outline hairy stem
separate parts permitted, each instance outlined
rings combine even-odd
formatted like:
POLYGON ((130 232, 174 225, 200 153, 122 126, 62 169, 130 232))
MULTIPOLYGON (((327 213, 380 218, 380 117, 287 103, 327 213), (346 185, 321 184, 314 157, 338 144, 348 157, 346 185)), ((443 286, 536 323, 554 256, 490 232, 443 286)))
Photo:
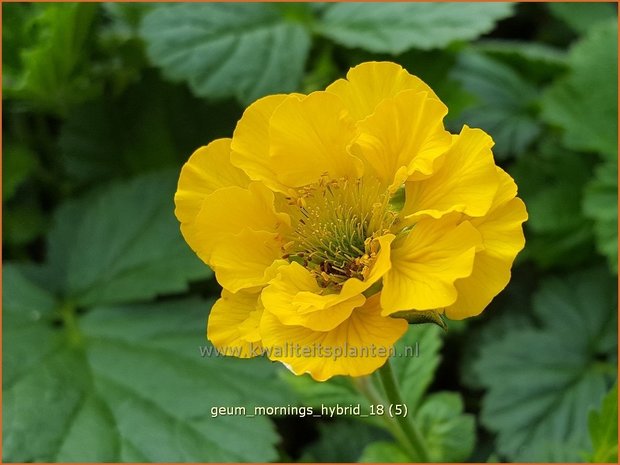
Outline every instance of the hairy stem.
MULTIPOLYGON (((395 418, 398 423, 400 428, 406 437, 411 449, 415 450, 415 455, 421 462, 429 462, 429 455, 424 438, 415 424, 408 418, 398 414, 395 418)), ((404 406, 404 401, 400 392, 397 381, 391 366, 389 359, 378 371, 388 402, 393 405, 399 404, 404 406)))

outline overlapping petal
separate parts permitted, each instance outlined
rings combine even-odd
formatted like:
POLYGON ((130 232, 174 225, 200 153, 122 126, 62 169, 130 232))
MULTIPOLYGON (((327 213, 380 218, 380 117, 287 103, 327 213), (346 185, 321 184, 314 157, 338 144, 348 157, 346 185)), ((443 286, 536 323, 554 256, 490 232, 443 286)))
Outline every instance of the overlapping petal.
POLYGON ((259 326, 263 311, 258 293, 232 293, 224 289, 220 298, 213 306, 209 316, 207 328, 207 337, 222 354, 244 358, 248 358, 260 355, 262 347, 261 338, 259 331, 259 326))
POLYGON ((266 310, 261 320, 260 328, 263 344, 270 359, 283 362, 296 374, 309 373, 315 380, 324 381, 336 375, 361 376, 371 373, 384 364, 390 353, 391 346, 407 331, 407 324, 404 320, 381 316, 379 297, 375 295, 367 300, 364 305, 355 309, 347 319, 333 329, 326 331, 316 331, 303 326, 283 324, 278 317, 266 310))
POLYGON ((232 165, 230 159, 230 149, 231 139, 218 139, 205 146, 201 147, 194 152, 182 168, 175 197, 175 213, 181 224, 186 226, 193 223, 201 209, 205 197, 220 188, 232 186, 246 187, 250 181, 243 171, 232 165))
POLYGON ((380 245, 380 249, 368 275, 363 281, 356 278, 350 278, 342 286, 339 292, 330 292, 324 288, 320 287, 312 273, 298 263, 294 262, 287 266, 280 268, 278 276, 263 290, 262 299, 264 306, 284 324, 302 326, 319 331, 327 331, 334 328, 350 317, 355 308, 362 306, 366 300, 363 293, 381 278, 390 269, 390 245, 394 238, 392 234, 387 234, 377 239, 380 245))
POLYGON ((246 227, 238 234, 233 235, 226 239, 214 250, 209 262, 216 274, 218 282, 225 288, 232 292, 264 286, 274 277, 279 267, 288 263, 282 259, 282 239, 278 233, 266 231, 254 231, 246 227))
POLYGON ((523 201, 515 197, 517 189, 516 185, 510 176, 498 167, 501 182, 492 206, 488 214, 481 218, 475 218, 470 221, 481 233, 484 249, 476 254, 472 274, 468 277, 456 281, 455 286, 458 292, 458 297, 455 303, 445 309, 445 314, 452 319, 461 319, 477 315, 482 312, 495 296, 507 286, 511 276, 511 268, 516 255, 523 249, 525 242, 522 227, 522 223, 527 220, 527 213, 523 201))
POLYGON ((331 179, 342 177, 355 179, 362 174, 362 162, 352 155, 348 149, 356 133, 355 126, 340 98, 327 92, 315 92, 305 97, 292 95, 283 100, 273 112, 269 124, 270 155, 269 160, 279 182, 287 186, 298 187, 310 184, 325 176, 331 179))
POLYGON ((398 186, 408 178, 414 180, 427 178, 433 172, 436 160, 448 150, 452 143, 452 138, 443 125, 443 119, 449 110, 444 104, 435 98, 429 96, 427 92, 418 92, 414 90, 405 90, 390 98, 385 99, 378 104, 374 112, 358 124, 360 133, 353 147, 354 152, 370 166, 365 175, 375 175, 384 183, 398 186))
POLYGON ((285 192, 289 189, 278 181, 276 176, 277 168, 270 160, 270 147, 269 122, 276 108, 288 97, 284 94, 277 94, 261 98, 253 103, 245 110, 234 131, 231 147, 231 162, 237 167, 243 170, 250 179, 262 182, 275 191, 285 192))
POLYGON ((351 117, 358 121, 363 119, 374 112, 378 104, 384 100, 395 96, 400 92, 406 90, 412 90, 416 92, 425 92, 430 96, 437 98, 432 89, 420 79, 410 74, 399 65, 389 62, 367 62, 350 69, 345 79, 339 79, 327 87, 326 91, 339 96, 345 104, 351 117))
POLYGON ((454 137, 453 145, 444 155, 441 167, 427 179, 407 181, 406 186, 406 201, 401 214, 412 221, 425 216, 439 218, 450 212, 460 212, 472 217, 484 216, 489 210, 499 185, 499 179, 491 150, 493 140, 482 130, 469 128, 465 126, 459 135, 454 137))
POLYGON ((274 196, 273 192, 260 183, 253 182, 246 188, 235 186, 226 187, 219 189, 204 198, 202 207, 194 222, 194 227, 186 231, 182 230, 187 242, 202 260, 209 264, 213 253, 220 243, 224 246, 230 243, 230 237, 247 228, 252 231, 262 231, 276 234, 274 238, 280 238, 289 228, 290 220, 286 214, 276 211, 274 205, 274 196))
POLYGON ((348 293, 322 294, 326 290, 319 286, 315 277, 304 267, 295 262, 279 270, 279 275, 265 289, 262 294, 262 299, 265 307, 285 324, 302 326, 319 331, 327 331, 337 326, 349 317, 355 308, 364 304, 365 298, 362 294, 348 293))
POLYGON ((451 215, 437 220, 427 218, 418 222, 407 235, 395 242, 392 251, 392 267, 384 277, 381 297, 382 315, 388 315, 399 311, 439 309, 455 303, 457 296, 457 291, 454 284, 456 280, 471 275, 475 252, 481 245, 481 236, 470 222, 466 221, 456 226, 457 215, 451 215))

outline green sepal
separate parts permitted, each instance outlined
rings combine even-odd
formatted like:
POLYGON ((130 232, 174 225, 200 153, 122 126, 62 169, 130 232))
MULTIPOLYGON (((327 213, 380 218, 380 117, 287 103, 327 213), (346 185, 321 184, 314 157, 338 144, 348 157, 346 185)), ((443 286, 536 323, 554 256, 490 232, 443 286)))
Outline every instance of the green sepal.
POLYGON ((442 315, 436 310, 419 311, 413 310, 407 310, 405 311, 400 311, 390 315, 392 318, 403 318, 410 324, 416 324, 433 323, 440 327, 445 331, 447 331, 448 327, 444 320, 442 315))

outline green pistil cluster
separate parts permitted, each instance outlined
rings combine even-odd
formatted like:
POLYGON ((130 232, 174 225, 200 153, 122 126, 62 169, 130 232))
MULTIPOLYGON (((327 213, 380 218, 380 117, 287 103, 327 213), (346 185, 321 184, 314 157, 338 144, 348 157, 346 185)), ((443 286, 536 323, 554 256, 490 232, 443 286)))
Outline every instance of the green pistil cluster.
POLYGON ((291 215, 294 226, 287 248, 287 258, 302 264, 315 275, 319 284, 324 287, 339 286, 349 278, 354 277, 363 280, 367 274, 376 254, 372 243, 373 239, 391 226, 395 215, 389 210, 389 195, 381 190, 379 185, 364 185, 362 180, 341 180, 322 181, 314 185, 300 189, 298 197, 288 199, 292 208, 291 215))

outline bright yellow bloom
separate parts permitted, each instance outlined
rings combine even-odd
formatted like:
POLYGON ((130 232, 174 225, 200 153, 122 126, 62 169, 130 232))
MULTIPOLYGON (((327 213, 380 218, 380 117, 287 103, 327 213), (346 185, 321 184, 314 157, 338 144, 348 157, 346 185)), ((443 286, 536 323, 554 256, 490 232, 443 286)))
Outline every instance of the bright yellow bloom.
POLYGON ((274 95, 258 100, 245 111, 231 139, 221 139, 197 150, 183 167, 175 199, 177 216, 185 239, 202 260, 212 267, 224 292, 210 313, 207 336, 219 350, 243 358, 265 353, 270 358, 285 363, 295 374, 309 373, 319 381, 337 375, 366 376, 384 364, 393 345, 407 330, 406 320, 392 316, 398 312, 433 310, 455 320, 478 315, 509 282, 512 263, 525 244, 521 226, 528 216, 511 177, 495 165, 491 149, 494 141, 481 130, 464 127, 458 136, 446 131, 442 121, 448 110, 426 84, 394 63, 374 62, 358 65, 324 91, 308 94, 274 95))

